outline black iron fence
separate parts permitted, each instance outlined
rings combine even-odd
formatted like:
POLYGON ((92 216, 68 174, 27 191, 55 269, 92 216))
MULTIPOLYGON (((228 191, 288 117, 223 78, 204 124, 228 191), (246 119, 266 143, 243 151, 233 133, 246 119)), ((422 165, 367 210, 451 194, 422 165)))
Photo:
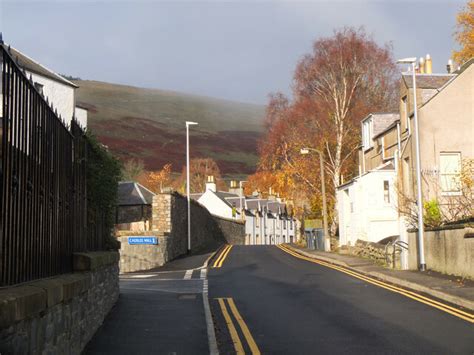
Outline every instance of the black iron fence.
POLYGON ((8 49, 0 45, 1 77, 0 133, 1 141, 0 156, 1 160, 0 219, 0 286, 9 285, 68 272, 72 270, 72 255, 73 251, 97 250, 103 248, 103 242, 93 240, 95 233, 88 233, 87 208, 87 181, 86 166, 88 151, 88 141, 79 125, 73 120, 69 129, 34 85, 30 78, 20 68, 10 54, 8 49))

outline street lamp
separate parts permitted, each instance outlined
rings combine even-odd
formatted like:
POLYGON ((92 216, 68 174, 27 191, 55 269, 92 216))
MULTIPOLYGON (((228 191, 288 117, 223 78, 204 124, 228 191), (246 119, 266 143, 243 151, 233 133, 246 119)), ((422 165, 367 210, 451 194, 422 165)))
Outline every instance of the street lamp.
POLYGON ((324 167, 324 159, 323 155, 321 151, 317 149, 305 147, 300 150, 300 153, 303 155, 309 154, 311 150, 318 153, 320 158, 320 171, 322 199, 323 207, 323 223, 325 243, 325 251, 331 251, 330 241, 330 237, 328 231, 327 211, 326 194, 325 188, 324 167))
POLYGON ((419 267, 421 271, 426 271, 426 266, 424 252, 424 230, 423 211, 422 190, 421 167, 419 133, 419 128, 417 111, 416 90, 416 76, 415 67, 417 59, 416 57, 411 57, 398 60, 396 64, 411 64, 412 68, 413 92, 413 102, 415 134, 416 169, 417 183, 417 198, 418 220, 418 237, 419 255, 420 263, 419 267))
POLYGON ((243 184, 247 182, 248 181, 239 181, 239 191, 240 203, 241 215, 241 219, 243 219, 244 212, 243 201, 243 184))
POLYGON ((197 122, 186 121, 186 176, 187 204, 187 221, 188 243, 188 254, 191 250, 191 218, 190 197, 190 173, 189 150, 189 126, 194 125, 198 125, 197 122))

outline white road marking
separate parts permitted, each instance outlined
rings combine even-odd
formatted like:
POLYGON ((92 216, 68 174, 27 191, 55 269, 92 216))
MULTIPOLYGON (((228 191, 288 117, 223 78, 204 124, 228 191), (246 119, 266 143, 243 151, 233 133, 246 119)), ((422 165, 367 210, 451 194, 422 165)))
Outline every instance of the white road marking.
MULTIPOLYGON (((208 280, 206 277, 203 281, 203 301, 206 321, 209 346, 209 353, 212 355, 218 355, 219 353, 215 334, 215 330, 213 320, 210 309, 208 294, 208 280)), ((207 269, 206 272, 207 274, 207 269)))
POLYGON ((207 269, 201 269, 200 276, 201 279, 206 279, 207 275, 207 269))
POLYGON ((127 278, 139 278, 139 279, 152 277, 155 275, 145 274, 140 274, 138 275, 127 275, 126 279, 127 278))
POLYGON ((188 280, 192 278, 193 270, 187 270, 185 274, 183 279, 188 280))

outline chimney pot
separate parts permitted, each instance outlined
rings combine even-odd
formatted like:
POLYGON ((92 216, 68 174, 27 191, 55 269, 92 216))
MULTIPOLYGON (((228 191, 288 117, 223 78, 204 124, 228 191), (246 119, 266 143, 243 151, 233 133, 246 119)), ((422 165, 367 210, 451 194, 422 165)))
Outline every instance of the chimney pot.
POLYGON ((425 60, 425 73, 428 74, 432 74, 432 62, 431 58, 429 54, 427 54, 425 60))
POLYGON ((425 72, 425 61, 423 57, 420 57, 419 62, 419 67, 420 71, 419 69, 420 74, 424 74, 425 72))
POLYGON ((449 59, 447 65, 447 71, 450 75, 453 71, 453 69, 454 67, 452 59, 449 59))

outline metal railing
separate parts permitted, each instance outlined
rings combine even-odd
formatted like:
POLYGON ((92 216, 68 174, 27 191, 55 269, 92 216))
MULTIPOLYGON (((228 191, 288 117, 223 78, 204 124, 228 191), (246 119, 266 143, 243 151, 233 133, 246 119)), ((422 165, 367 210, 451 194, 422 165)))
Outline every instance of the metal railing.
POLYGON ((11 56, 8 49, 0 44, 1 86, 0 131, 1 145, 0 156, 1 160, 0 217, 0 286, 9 285, 72 271, 72 251, 94 250, 102 247, 88 240, 87 225, 87 203, 86 178, 87 139, 78 124, 73 120, 69 129, 28 77, 11 56))

